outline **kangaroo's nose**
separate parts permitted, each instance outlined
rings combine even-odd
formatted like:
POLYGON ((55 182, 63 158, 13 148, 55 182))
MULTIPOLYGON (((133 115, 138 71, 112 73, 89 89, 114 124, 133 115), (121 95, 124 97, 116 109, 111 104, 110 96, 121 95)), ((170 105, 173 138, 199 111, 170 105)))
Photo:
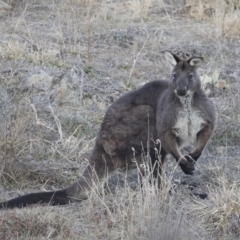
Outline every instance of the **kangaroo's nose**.
POLYGON ((187 93, 187 88, 185 87, 181 87, 177 88, 177 94, 180 96, 185 96, 187 93))

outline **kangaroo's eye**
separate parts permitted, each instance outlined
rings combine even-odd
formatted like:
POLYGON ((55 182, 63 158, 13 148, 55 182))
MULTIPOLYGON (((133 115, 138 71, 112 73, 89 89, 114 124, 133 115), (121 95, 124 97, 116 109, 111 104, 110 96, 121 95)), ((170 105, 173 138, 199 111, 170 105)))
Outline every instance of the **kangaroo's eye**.
POLYGON ((193 74, 189 74, 189 79, 192 80, 193 78, 193 74))
POLYGON ((177 78, 177 74, 175 73, 173 73, 173 78, 176 79, 177 78))

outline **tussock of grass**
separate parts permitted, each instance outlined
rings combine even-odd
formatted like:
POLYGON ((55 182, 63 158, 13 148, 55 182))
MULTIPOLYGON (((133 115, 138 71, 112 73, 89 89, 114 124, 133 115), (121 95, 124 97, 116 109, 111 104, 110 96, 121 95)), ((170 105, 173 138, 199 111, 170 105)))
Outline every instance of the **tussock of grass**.
POLYGON ((83 139, 72 136, 78 130, 75 128, 71 131, 71 135, 64 134, 62 131, 62 125, 54 112, 51 112, 54 122, 53 126, 52 124, 39 118, 38 113, 33 104, 31 104, 27 98, 23 98, 21 94, 25 93, 25 97, 27 97, 26 91, 19 87, 16 91, 8 93, 3 90, 1 92, 1 104, 2 110, 0 130, 1 134, 0 149, 0 157, 1 161, 0 174, 0 180, 2 185, 10 189, 22 188, 34 184, 35 186, 45 184, 52 184, 56 182, 67 185, 69 182, 68 177, 72 178, 70 173, 59 175, 59 169, 64 168, 60 162, 57 168, 53 163, 43 164, 36 162, 43 159, 64 159, 64 161, 68 160, 69 165, 65 165, 66 169, 72 169, 72 163, 69 159, 75 159, 79 153, 79 145, 82 144, 82 148, 87 148, 88 142, 83 139), (64 153, 66 150, 67 154, 64 153))
POLYGON ((29 112, 20 96, 20 94, 8 92, 2 89, 1 93, 1 103, 2 113, 0 119, 1 122, 0 129, 1 134, 0 138, 0 157, 1 161, 0 176, 1 183, 5 185, 13 185, 29 176, 27 169, 20 167, 19 169, 19 161, 16 161, 17 156, 20 157, 22 153, 26 150, 31 142, 29 125, 30 126, 33 120, 31 112, 29 112), (18 102, 18 106, 12 103, 15 101, 18 102))
POLYGON ((190 205, 189 209, 197 214, 198 212, 198 217, 204 221, 205 229, 208 235, 213 233, 217 235, 222 233, 223 238, 219 239, 226 239, 226 236, 231 236, 230 240, 231 239, 237 239, 240 235, 240 223, 239 219, 240 215, 240 205, 239 207, 240 199, 239 189, 240 187, 239 182, 235 180, 230 180, 228 176, 222 171, 218 171, 215 167, 215 173, 217 172, 219 173, 212 177, 212 183, 215 181, 216 186, 209 184, 209 200, 197 203, 199 204, 190 205))
POLYGON ((74 223, 70 223, 67 217, 63 215, 60 211, 58 212, 54 211, 54 209, 50 209, 44 213, 40 207, 36 207, 34 210, 28 209, 21 210, 15 211, 9 211, 1 214, 0 225, 0 238, 3 239, 75 239, 73 229, 74 223))
MULTIPOLYGON (((171 183, 167 180, 160 192, 156 187, 145 182, 142 189, 133 190, 127 185, 123 188, 117 189, 114 195, 108 194, 106 196, 102 190, 99 194, 99 190, 94 189, 89 196, 87 202, 83 203, 84 205, 82 214, 87 217, 81 226, 89 230, 89 237, 93 239, 151 239, 200 239, 204 234, 203 228, 200 224, 196 224, 197 220, 194 216, 189 214, 187 203, 188 202, 192 201, 190 195, 185 195, 180 192, 176 192, 169 196, 169 187, 171 187, 171 183)), ((81 234, 82 239, 88 239, 85 234, 81 234)))

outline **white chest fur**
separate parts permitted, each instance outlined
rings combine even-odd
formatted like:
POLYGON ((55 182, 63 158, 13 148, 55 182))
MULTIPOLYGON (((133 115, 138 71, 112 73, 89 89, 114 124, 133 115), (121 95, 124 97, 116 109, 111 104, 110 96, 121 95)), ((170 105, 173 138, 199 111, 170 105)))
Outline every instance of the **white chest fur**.
POLYGON ((173 128, 173 131, 176 136, 179 140, 179 147, 183 147, 194 142, 196 138, 197 133, 202 129, 205 123, 200 111, 194 108, 193 108, 191 103, 192 99, 191 97, 181 97, 180 99, 182 103, 182 107, 179 111, 177 118, 177 122, 175 124, 173 128))

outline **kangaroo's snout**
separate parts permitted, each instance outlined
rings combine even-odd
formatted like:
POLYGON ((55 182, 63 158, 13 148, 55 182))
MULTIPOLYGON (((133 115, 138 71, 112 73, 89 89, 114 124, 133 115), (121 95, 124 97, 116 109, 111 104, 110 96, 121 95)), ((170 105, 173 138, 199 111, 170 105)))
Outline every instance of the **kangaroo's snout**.
POLYGON ((181 97, 186 95, 188 90, 187 91, 187 87, 178 87, 176 90, 177 95, 181 96, 181 97))

